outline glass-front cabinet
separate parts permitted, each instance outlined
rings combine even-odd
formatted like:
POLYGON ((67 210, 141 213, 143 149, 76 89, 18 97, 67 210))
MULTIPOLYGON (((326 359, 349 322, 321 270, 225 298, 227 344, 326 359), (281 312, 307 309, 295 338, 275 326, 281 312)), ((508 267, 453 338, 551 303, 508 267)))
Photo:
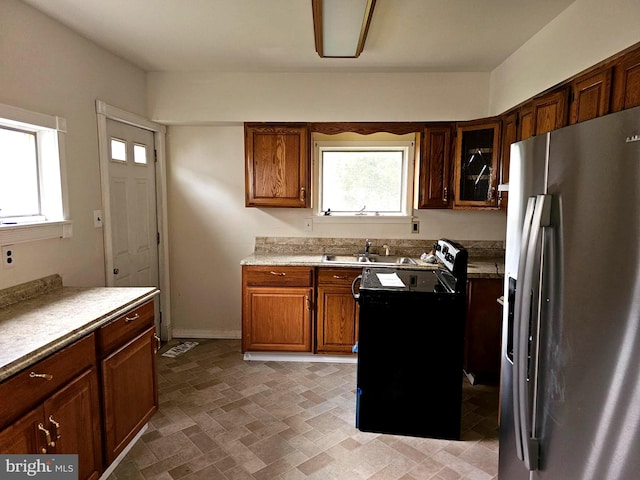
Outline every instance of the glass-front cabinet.
POLYGON ((471 122, 457 125, 455 161, 454 166, 454 208, 498 208, 497 189, 499 174, 500 122, 497 121, 479 123, 471 122))

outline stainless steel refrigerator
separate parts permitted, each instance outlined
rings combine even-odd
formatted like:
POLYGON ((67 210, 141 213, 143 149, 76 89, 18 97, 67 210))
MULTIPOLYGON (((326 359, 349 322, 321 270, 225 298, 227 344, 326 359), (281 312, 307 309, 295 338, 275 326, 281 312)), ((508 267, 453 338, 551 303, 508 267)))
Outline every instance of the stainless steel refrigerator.
POLYGON ((628 480, 640 478, 640 107, 561 129, 512 145, 505 264, 505 313, 503 321, 499 480, 628 480))

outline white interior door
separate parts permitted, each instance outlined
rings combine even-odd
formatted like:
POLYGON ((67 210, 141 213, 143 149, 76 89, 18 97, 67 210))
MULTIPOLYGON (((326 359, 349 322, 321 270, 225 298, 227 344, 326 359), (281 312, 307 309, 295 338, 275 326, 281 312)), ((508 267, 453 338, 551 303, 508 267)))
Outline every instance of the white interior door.
POLYGON ((148 130, 112 120, 107 118, 109 204, 107 214, 107 220, 110 224, 111 236, 111 245, 113 264, 107 274, 108 286, 152 286, 159 287, 158 246, 158 233, 156 209, 156 191, 154 149, 154 133, 148 130))

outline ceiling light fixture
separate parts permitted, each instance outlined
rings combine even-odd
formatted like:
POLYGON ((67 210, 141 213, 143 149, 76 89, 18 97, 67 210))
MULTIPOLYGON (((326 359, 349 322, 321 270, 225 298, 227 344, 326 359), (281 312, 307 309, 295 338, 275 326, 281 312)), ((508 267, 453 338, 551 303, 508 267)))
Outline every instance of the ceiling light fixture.
POLYGON ((327 58, 357 58, 363 50, 376 1, 377 0, 312 0, 313 19, 315 38, 315 48, 320 57, 327 58))

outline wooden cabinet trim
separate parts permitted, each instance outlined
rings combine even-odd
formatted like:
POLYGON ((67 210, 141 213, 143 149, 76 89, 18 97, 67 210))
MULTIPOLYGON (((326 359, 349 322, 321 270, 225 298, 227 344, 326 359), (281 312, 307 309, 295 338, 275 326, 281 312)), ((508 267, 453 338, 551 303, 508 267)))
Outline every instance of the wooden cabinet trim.
POLYGON ((334 135, 344 133, 355 133, 365 135, 380 133, 389 133, 397 135, 403 135, 411 133, 418 133, 423 129, 424 123, 420 122, 317 122, 309 124, 310 133, 317 133, 329 135, 334 135))

